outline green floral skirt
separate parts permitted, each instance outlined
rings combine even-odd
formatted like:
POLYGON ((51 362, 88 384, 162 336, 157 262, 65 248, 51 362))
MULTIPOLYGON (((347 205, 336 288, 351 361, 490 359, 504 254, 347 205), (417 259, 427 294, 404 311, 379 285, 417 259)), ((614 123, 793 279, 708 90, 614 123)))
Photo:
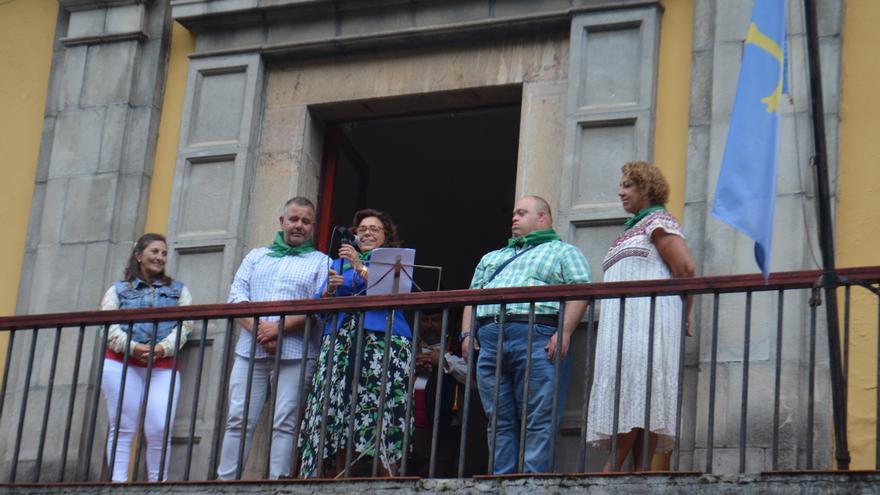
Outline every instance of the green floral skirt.
MULTIPOLYGON (((324 335, 318 363, 306 404, 305 419, 299 440, 302 457, 300 476, 305 478, 318 476, 320 435, 325 388, 329 378, 329 402, 325 422, 324 459, 332 459, 347 446, 352 397, 351 392, 357 344, 356 317, 349 315, 340 327, 335 342, 331 342, 332 335, 324 335), (333 366, 328 376, 328 364, 333 366)), ((403 457, 403 439, 406 423, 407 389, 411 357, 410 340, 392 334, 384 410, 382 422, 379 459, 386 469, 399 465, 403 457)), ((376 426, 379 420, 379 409, 385 341, 385 334, 364 330, 364 350, 354 413, 353 461, 364 456, 375 456, 376 426)), ((408 427, 412 431, 412 418, 408 427)))

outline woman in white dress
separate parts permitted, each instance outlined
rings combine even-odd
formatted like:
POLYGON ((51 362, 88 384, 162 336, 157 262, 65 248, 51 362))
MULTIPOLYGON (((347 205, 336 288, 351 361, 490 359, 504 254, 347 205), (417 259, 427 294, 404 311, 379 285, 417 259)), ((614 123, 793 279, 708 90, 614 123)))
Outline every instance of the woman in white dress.
MULTIPOLYGON (((641 466, 645 448, 650 459, 656 449, 663 451, 671 450, 676 430, 679 357, 681 338, 681 298, 677 296, 656 297, 653 348, 649 437, 648 445, 644 445, 645 411, 649 333, 651 314, 649 297, 627 298, 625 304, 616 459, 613 465, 610 456, 604 468, 606 472, 619 471, 628 454, 633 453, 633 469, 638 472, 651 466, 641 466)), ((694 264, 677 220, 663 207, 668 198, 669 186, 658 167, 644 162, 633 162, 623 165, 619 194, 624 209, 633 216, 627 220, 624 230, 612 245, 603 262, 604 281, 609 282, 690 277, 694 276, 694 264)), ((593 382, 588 419, 587 438, 588 443, 610 442, 613 433, 620 305, 620 299, 604 299, 601 305, 593 382)), ((690 336, 690 304, 688 300, 686 329, 690 336)))

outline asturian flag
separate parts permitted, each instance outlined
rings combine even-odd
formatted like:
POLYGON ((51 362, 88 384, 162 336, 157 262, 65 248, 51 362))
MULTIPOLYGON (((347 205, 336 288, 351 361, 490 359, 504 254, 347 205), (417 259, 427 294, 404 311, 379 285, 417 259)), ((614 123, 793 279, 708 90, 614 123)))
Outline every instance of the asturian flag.
POLYGON ((769 275, 777 173, 780 100, 783 92, 786 43, 786 0, 756 0, 746 37, 737 90, 715 195, 713 214, 755 240, 755 258, 766 280, 769 275))

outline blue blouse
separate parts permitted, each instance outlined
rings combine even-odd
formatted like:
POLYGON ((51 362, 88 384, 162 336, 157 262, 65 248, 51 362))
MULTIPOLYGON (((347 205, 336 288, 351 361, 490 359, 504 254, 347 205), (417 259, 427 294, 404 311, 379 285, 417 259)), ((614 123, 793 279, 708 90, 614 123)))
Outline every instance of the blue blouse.
MULTIPOLYGON (((345 282, 336 289, 335 296, 349 296, 366 294, 367 283, 347 262, 343 265, 342 260, 334 259, 332 265, 335 272, 342 274, 345 282)), ((365 312, 364 323, 364 330, 383 333, 386 331, 388 310, 371 310, 365 312)), ((393 312, 394 318, 392 326, 392 334, 412 340, 412 331, 404 316, 403 311, 399 309, 393 312)), ((325 326, 324 335, 329 335, 332 331, 332 315, 328 315, 328 319, 325 326)), ((340 328, 348 313, 340 313, 337 322, 337 328, 340 328)), ((318 298, 326 287, 326 280, 317 293, 318 298)), ((369 266, 369 260, 364 264, 369 266)))

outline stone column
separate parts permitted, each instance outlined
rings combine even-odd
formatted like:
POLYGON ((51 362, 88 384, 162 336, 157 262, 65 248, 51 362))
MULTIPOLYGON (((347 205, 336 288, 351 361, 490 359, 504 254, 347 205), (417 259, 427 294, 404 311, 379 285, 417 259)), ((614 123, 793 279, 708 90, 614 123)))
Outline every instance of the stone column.
MULTIPOLYGON (((753 0, 696 0, 695 6, 687 184, 685 205, 686 233, 701 276, 758 272, 753 255, 753 241, 711 215, 714 193, 723 154, 753 0)), ((777 292, 755 293, 752 306, 746 439, 746 473, 772 469, 772 441, 777 348, 781 347, 781 384, 778 468, 783 469, 807 468, 808 409, 810 328, 809 291, 785 292, 783 338, 777 342, 777 292)), ((770 271, 777 272, 819 268, 815 213, 814 174, 810 162, 813 147, 810 127, 809 94, 802 1, 788 3, 788 52, 790 95, 784 97, 780 110, 781 122, 773 250, 770 271)), ((739 468, 744 345, 745 295, 720 295, 712 472, 736 472, 739 468)), ((706 470, 709 439, 707 435, 713 310, 713 295, 701 296, 695 338, 689 339, 686 357, 685 406, 683 417, 682 469, 706 470)), ((832 194, 836 196, 838 96, 840 72, 841 0, 820 0, 819 23, 832 194)), ((823 308, 817 313, 814 454, 814 468, 830 468, 832 444, 830 385, 823 308)))
MULTIPOLYGON (((170 37, 170 11, 165 1, 139 0, 61 0, 39 161, 17 308, 19 314, 98 309, 102 293, 112 280, 118 279, 134 240, 142 233, 152 172, 170 37)), ((20 415, 25 418, 15 481, 59 480, 66 419, 73 417, 64 480, 83 479, 87 469, 92 480, 103 468, 104 408, 100 407, 92 459, 82 457, 96 396, 95 371, 100 345, 100 328, 86 328, 80 374, 76 379, 76 400, 72 411, 67 408, 79 328, 63 329, 41 470, 37 472, 37 455, 56 330, 39 330, 34 356, 34 371, 29 384, 25 383, 27 363, 31 352, 31 331, 16 332, 7 394, 0 431, 0 480, 13 478, 11 465, 20 415), (27 403, 23 404, 22 391, 29 388, 27 403)))

